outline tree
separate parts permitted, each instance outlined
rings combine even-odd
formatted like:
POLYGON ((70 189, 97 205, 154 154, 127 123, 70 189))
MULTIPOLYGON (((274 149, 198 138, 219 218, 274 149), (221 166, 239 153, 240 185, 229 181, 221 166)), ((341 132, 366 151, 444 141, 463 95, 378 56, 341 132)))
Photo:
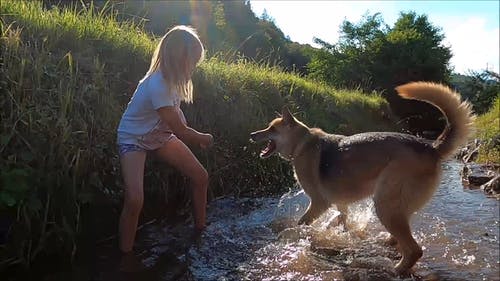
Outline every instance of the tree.
POLYGON ((439 120, 442 115, 436 108, 424 102, 403 100, 395 93, 394 88, 398 85, 413 81, 432 81, 447 84, 450 78, 451 69, 449 63, 452 56, 450 48, 442 45, 444 36, 440 28, 432 26, 425 15, 418 16, 414 12, 402 13, 392 29, 387 34, 387 43, 383 48, 377 64, 378 68, 374 79, 383 89, 387 89, 386 96, 394 112, 407 121, 409 127, 418 133, 425 130, 440 132, 445 125, 444 119, 439 120))
MULTIPOLYGON (((291 42, 275 24, 273 19, 265 11, 260 19, 252 12, 250 0, 218 1, 142 1, 126 1, 117 8, 122 10, 120 14, 124 20, 143 20, 146 29, 159 36, 163 35, 167 29, 177 24, 191 25, 196 28, 210 55, 221 53, 226 60, 237 59, 244 57, 255 61, 279 66, 286 70, 297 70, 304 74, 309 58, 305 52, 310 46, 291 42)), ((100 0, 93 0, 104 5, 108 1, 100 0)))
POLYGON ((362 19, 358 24, 354 24, 346 20, 342 23, 340 41, 336 44, 330 44, 316 37, 314 42, 322 46, 321 50, 313 53, 313 57, 308 66, 310 77, 321 80, 338 87, 354 88, 359 87, 370 92, 373 86, 371 81, 373 77, 373 60, 380 48, 381 42, 385 40, 385 31, 388 27, 384 23, 382 18, 379 13, 372 15, 365 14, 362 19))
POLYGON ((434 26, 430 23, 425 15, 417 15, 413 12, 402 13, 391 29, 384 22, 380 14, 365 15, 357 25, 345 20, 341 26, 341 36, 339 42, 335 44, 329 44, 319 39, 315 41, 322 46, 321 50, 314 53, 311 61, 308 65, 311 77, 323 80, 337 87, 357 87, 369 92, 375 90, 384 92, 394 112, 408 123, 409 127, 418 132, 426 130, 440 131, 444 125, 443 121, 435 122, 441 116, 439 111, 426 103, 401 99, 394 90, 396 86, 412 81, 431 81, 445 83, 449 82, 451 52, 449 47, 441 45, 444 38, 440 28, 434 26))
POLYGON ((467 75, 452 75, 452 84, 461 94, 463 98, 467 100, 472 104, 474 112, 479 115, 488 111, 491 107, 494 101, 500 94, 500 74, 488 70, 484 70, 481 72, 472 71, 467 75))

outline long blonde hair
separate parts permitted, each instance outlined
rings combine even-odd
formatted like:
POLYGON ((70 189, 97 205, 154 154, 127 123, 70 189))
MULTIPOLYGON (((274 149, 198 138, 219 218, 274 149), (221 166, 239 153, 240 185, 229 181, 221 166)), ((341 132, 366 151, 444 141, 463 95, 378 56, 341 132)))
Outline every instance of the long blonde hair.
POLYGON ((149 69, 146 76, 148 76, 159 69, 169 88, 170 93, 176 93, 180 99, 190 104, 193 99, 193 89, 191 77, 195 68, 204 58, 204 48, 195 30, 188 26, 180 25, 174 27, 163 36, 157 46, 154 52, 149 69))

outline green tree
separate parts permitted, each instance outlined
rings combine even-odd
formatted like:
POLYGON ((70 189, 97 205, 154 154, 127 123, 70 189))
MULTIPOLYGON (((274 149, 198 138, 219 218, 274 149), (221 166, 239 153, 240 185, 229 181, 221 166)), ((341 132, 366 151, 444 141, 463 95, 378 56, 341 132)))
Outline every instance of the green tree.
POLYGON ((387 27, 384 23, 382 18, 379 13, 372 15, 364 15, 362 19, 358 24, 354 24, 348 21, 344 21, 341 26, 341 35, 338 44, 330 44, 316 37, 314 41, 322 47, 319 51, 313 52, 313 57, 308 66, 310 74, 310 77, 324 81, 337 87, 346 88, 353 88, 360 87, 366 90, 371 90, 372 86, 373 69, 374 65, 373 61, 380 49, 381 42, 385 39, 385 31, 387 27))
POLYGON ((341 35, 338 43, 332 45, 316 38, 316 42, 322 46, 321 50, 314 52, 311 61, 308 66, 311 77, 325 81, 337 87, 358 87, 368 92, 375 90, 384 92, 394 112, 408 123, 409 127, 417 131, 430 130, 439 131, 444 125, 443 121, 436 122, 440 115, 439 111, 424 103, 416 101, 409 101, 399 98, 394 90, 395 86, 412 81, 430 81, 448 83, 451 70, 449 64, 451 57, 450 48, 442 44, 444 36, 440 28, 433 26, 428 20, 427 15, 417 15, 413 12, 403 12, 392 28, 385 24, 380 14, 364 15, 361 21, 355 24, 345 20, 341 26, 341 35))
POLYGON ((433 26, 428 20, 426 15, 417 16, 413 11, 409 13, 402 13, 392 29, 387 33, 386 42, 381 51, 381 55, 377 62, 381 71, 391 74, 392 78, 382 76, 379 82, 382 86, 394 86, 411 81, 420 80, 448 83, 451 70, 449 62, 452 56, 450 48, 441 44, 445 37, 440 28, 433 26))
POLYGON ((500 74, 488 70, 484 70, 480 72, 474 71, 470 71, 468 75, 452 75, 452 84, 461 94, 463 98, 468 100, 473 106, 474 112, 479 115, 487 112, 491 107, 494 101, 500 94, 500 74))
MULTIPOLYGON (((125 20, 136 20, 143 21, 145 29, 157 35, 163 35, 166 30, 176 24, 185 24, 195 26, 210 55, 215 54, 221 55, 227 60, 238 59, 242 57, 262 63, 280 66, 285 70, 296 70, 304 74, 307 70, 306 66, 309 61, 306 50, 311 46, 291 42, 275 24, 273 19, 265 11, 259 18, 252 12, 250 0, 216 1, 202 0, 196 1, 127 1, 115 8, 121 11, 120 16, 125 20)), ((98 5, 103 6, 108 2, 104 0, 93 0, 98 5)), ((56 0, 43 0, 48 3, 59 5, 56 0)))

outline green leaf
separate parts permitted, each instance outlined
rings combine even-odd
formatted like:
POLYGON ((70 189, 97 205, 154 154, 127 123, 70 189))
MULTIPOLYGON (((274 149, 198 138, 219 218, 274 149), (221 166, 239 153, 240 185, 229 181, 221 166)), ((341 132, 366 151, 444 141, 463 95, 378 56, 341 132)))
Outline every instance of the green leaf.
POLYGON ((7 205, 8 207, 12 207, 16 204, 16 200, 10 194, 6 192, 1 192, 0 195, 0 205, 7 205))

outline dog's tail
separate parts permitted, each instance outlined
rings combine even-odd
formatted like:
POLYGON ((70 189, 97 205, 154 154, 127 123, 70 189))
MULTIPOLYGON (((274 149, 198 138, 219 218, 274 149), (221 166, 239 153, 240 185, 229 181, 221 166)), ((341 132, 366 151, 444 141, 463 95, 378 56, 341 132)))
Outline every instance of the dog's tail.
POLYGON ((473 126, 474 116, 471 109, 471 105, 467 102, 460 99, 460 95, 446 86, 439 84, 427 82, 412 82, 396 87, 396 90, 401 97, 408 99, 413 99, 427 102, 435 106, 443 113, 447 120, 447 126, 441 134, 435 141, 433 145, 442 159, 450 158, 459 148, 465 145, 473 130, 473 126))

